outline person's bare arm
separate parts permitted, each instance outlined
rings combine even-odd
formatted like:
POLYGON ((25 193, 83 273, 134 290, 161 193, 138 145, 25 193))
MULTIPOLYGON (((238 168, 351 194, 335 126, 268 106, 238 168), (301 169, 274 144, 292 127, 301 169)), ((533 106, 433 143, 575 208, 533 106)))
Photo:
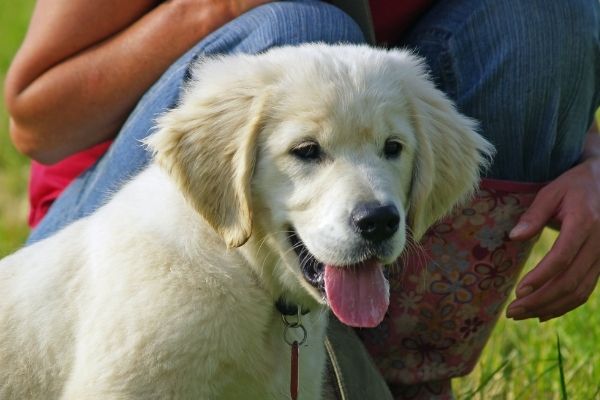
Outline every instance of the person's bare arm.
POLYGON ((10 114, 10 131, 13 142, 20 151, 43 163, 53 163, 69 155, 114 136, 140 97, 180 55, 206 35, 251 8, 267 2, 266 0, 174 0, 163 2, 152 0, 132 0, 128 1, 102 0, 91 2, 84 0, 38 0, 26 38, 8 72, 5 88, 6 103, 10 114))

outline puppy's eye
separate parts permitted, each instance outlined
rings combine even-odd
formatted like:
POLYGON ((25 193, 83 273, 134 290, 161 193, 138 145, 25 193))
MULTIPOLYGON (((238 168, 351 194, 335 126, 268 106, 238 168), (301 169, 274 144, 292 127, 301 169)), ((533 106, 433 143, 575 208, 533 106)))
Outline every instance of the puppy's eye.
POLYGON ((385 142, 384 149, 384 154, 386 158, 391 159, 397 158, 401 153, 403 148, 403 144, 396 140, 388 140, 385 142))
POLYGON ((300 159, 306 161, 318 161, 322 159, 323 153, 321 148, 318 143, 314 142, 305 142, 296 146, 290 150, 291 154, 300 159))

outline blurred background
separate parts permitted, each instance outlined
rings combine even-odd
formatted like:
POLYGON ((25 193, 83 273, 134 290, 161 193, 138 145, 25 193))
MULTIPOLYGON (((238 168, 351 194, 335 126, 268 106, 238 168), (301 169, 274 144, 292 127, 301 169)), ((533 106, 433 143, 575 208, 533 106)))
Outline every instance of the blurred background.
MULTIPOLYGON (((8 133, 8 122, 3 96, 0 102, 0 257, 9 253, 23 243, 28 231, 26 221, 28 207, 25 193, 27 188, 28 166, 27 160, 15 151, 10 141, 8 133)), ((0 88, 4 93, 4 77, 11 59, 15 53, 25 33, 34 2, 30 0, 0 0, 0 88)))
MULTIPOLYGON (((600 399, 600 297, 598 289, 586 304, 562 318, 541 324, 536 320, 516 322, 502 317, 475 371, 467 377, 456 380, 454 386, 457 399, 600 399), (562 346, 556 345, 559 337, 562 346)), ((2 99, 0 105, 0 258, 14 251, 22 245, 28 233, 26 221, 28 208, 26 197, 28 174, 28 160, 13 149, 8 133, 8 119, 2 99)), ((0 88, 3 92, 4 77, 9 64, 25 33, 34 2, 33 0, 0 0, 0 88)), ((553 242, 556 233, 547 230, 535 248, 527 268, 531 268, 538 261, 553 242)))

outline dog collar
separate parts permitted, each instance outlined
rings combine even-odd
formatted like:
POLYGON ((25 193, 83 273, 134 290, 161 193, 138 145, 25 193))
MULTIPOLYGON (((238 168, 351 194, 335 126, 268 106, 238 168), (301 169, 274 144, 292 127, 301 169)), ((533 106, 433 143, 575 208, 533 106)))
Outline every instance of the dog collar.
POLYGON ((299 388, 299 352, 300 348, 306 341, 308 333, 301 320, 301 316, 311 312, 307 309, 299 308, 297 304, 290 303, 281 296, 275 303, 276 309, 281 313, 284 327, 283 334, 283 340, 291 347, 290 362, 290 396, 291 400, 297 400, 299 388), (293 335, 290 331, 296 332, 293 335))
MULTIPOLYGON (((296 304, 290 303, 283 297, 279 297, 277 301, 275 302, 275 306, 279 313, 285 316, 293 316, 298 315, 298 307, 296 304)), ((304 315, 308 314, 310 311, 309 309, 301 308, 301 314, 304 315)))

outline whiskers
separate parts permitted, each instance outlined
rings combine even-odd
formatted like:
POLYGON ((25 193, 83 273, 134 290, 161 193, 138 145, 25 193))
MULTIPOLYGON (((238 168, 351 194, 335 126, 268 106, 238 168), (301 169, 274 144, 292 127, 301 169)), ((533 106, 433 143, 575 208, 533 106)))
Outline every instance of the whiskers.
POLYGON ((270 257, 275 257, 277 261, 270 270, 272 272, 277 270, 285 257, 287 256, 289 252, 294 250, 294 247, 288 249, 281 255, 274 253, 268 252, 263 256, 261 258, 261 251, 266 242, 273 237, 275 237, 279 234, 283 234, 286 238, 294 232, 287 230, 280 230, 278 231, 274 231, 268 235, 265 235, 259 242, 255 254, 256 260, 262 259, 259 270, 260 274, 264 274, 267 270, 266 265, 270 257))
POLYGON ((262 259, 259 270, 262 275, 268 271, 272 273, 279 273, 280 266, 284 263, 289 254, 295 252, 298 256, 298 260, 301 270, 306 271, 314 270, 319 267, 319 262, 311 255, 298 237, 295 231, 289 229, 285 230, 274 231, 260 240, 257 244, 255 255, 257 260, 262 259), (265 244, 268 240, 273 239, 281 242, 280 235, 283 235, 285 242, 278 250, 272 251, 268 251, 264 254, 265 244), (271 265, 266 265, 270 262, 269 258, 274 258, 275 263, 271 265))
POLYGON ((419 289, 423 289, 428 286, 427 277, 428 274, 421 273, 423 268, 427 268, 429 263, 432 261, 430 256, 427 253, 422 244, 414 239, 414 235, 411 229, 407 226, 407 232, 405 248, 399 258, 390 266, 391 270, 391 274, 395 275, 394 277, 400 281, 401 286, 405 280, 415 276, 419 276, 422 282, 418 282, 419 289))

